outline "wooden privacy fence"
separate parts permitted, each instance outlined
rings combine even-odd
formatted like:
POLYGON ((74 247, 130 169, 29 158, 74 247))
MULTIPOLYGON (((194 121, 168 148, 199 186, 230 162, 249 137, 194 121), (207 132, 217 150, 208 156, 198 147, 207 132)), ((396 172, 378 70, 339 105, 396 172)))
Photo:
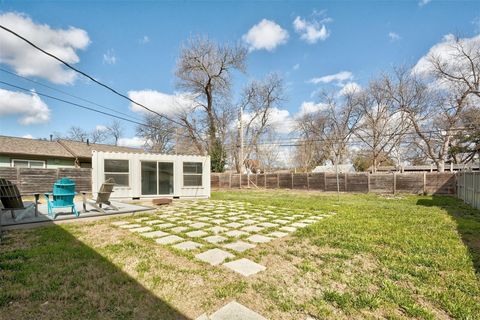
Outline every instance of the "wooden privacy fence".
MULTIPOLYGON (((455 180, 455 173, 448 172, 444 173, 432 173, 422 172, 420 173, 394 173, 390 174, 380 173, 375 174, 365 173, 340 173, 338 179, 338 186, 341 192, 354 192, 365 193, 369 192, 382 193, 408 193, 419 194, 423 193, 432 194, 455 194, 456 183, 455 180)), ((252 188, 275 189, 279 188, 290 189, 315 190, 329 192, 337 192, 337 178, 335 173, 280 173, 243 175, 226 173, 211 173, 211 187, 219 189, 238 188, 252 188)))
POLYGON ((458 172, 457 175, 457 197, 461 199, 466 203, 480 210, 480 172, 458 172))
POLYGON ((0 168, 0 178, 4 178, 10 180, 18 186, 21 193, 38 193, 51 192, 55 181, 63 177, 67 177, 73 179, 76 183, 76 191, 91 191, 92 186, 91 169, 81 168, 69 168, 47 169, 19 168, 12 168, 8 167, 6 168, 0 168))

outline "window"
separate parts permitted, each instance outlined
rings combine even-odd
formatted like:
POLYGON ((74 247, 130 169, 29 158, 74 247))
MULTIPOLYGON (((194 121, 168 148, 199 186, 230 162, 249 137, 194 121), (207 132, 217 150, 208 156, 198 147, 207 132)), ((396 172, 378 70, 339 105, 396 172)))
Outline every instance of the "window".
POLYGON ((202 164, 201 162, 184 162, 183 165, 183 178, 184 182, 183 185, 186 186, 191 186, 195 187, 202 186, 202 175, 203 171, 202 164))
POLYGON ((22 168, 45 168, 45 161, 37 160, 25 160, 13 159, 12 161, 12 165, 13 167, 22 168))
POLYGON ((110 179, 108 178, 113 178, 116 186, 127 187, 129 186, 129 160, 122 160, 104 159, 104 166, 105 180, 110 179))

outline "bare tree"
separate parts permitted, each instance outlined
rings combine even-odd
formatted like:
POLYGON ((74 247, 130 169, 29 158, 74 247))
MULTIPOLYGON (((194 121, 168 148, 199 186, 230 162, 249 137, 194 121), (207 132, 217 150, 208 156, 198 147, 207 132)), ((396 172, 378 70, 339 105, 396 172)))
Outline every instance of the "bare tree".
POLYGON ((212 170, 217 171, 223 171, 223 165, 225 161, 225 142, 229 123, 232 116, 230 98, 230 94, 232 83, 232 70, 245 71, 246 49, 240 46, 220 45, 206 38, 197 37, 191 39, 181 50, 176 69, 177 83, 178 88, 185 91, 193 96, 195 101, 194 109, 183 113, 178 116, 195 146, 202 152, 208 152, 212 157, 212 170))
MULTIPOLYGON (((236 169, 239 173, 241 165, 246 159, 255 159, 264 162, 272 163, 272 159, 262 159, 262 155, 268 157, 274 154, 272 148, 260 148, 259 142, 264 137, 273 135, 274 128, 272 120, 272 113, 275 108, 280 108, 285 99, 283 80, 277 73, 268 74, 264 80, 255 80, 250 82, 243 90, 238 108, 243 110, 244 115, 242 120, 244 125, 244 137, 245 145, 243 159, 239 159, 239 155, 238 148, 234 148, 236 169)), ((240 141, 239 133, 235 135, 236 146, 240 145, 240 141)))
POLYGON ((110 136, 111 136, 114 143, 114 145, 118 145, 119 138, 120 139, 123 135, 124 130, 123 126, 119 120, 113 120, 110 125, 107 126, 107 131, 110 136))
POLYGON ((99 128, 95 128, 90 134, 90 138, 89 138, 91 143, 100 143, 104 142, 107 138, 107 132, 105 129, 99 128))
POLYGON ((384 90, 382 81, 372 81, 367 88, 362 91, 358 96, 358 104, 361 114, 361 119, 355 131, 355 135, 363 142, 364 146, 362 149, 371 153, 369 157, 372 162, 372 172, 376 172, 377 167, 384 161, 391 159, 392 154, 396 151, 398 157, 400 154, 400 147, 405 137, 405 134, 410 127, 410 124, 404 113, 399 109, 393 108, 390 98, 386 90, 384 90))
POLYGON ((69 130, 67 134, 67 138, 71 140, 77 141, 84 142, 88 139, 89 135, 83 128, 75 126, 72 126, 69 130))
POLYGON ((174 125, 163 117, 156 115, 145 115, 143 123, 146 125, 141 125, 137 126, 136 131, 137 136, 142 137, 145 141, 144 148, 152 152, 157 153, 171 153, 174 147, 175 129, 174 125))

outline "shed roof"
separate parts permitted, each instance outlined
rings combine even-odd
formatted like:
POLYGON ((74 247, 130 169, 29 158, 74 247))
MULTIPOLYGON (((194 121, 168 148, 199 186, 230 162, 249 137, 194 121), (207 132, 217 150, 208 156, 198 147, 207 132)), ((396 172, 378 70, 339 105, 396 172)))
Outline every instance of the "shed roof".
POLYGON ((139 153, 144 153, 144 150, 137 148, 119 146, 104 144, 95 144, 69 140, 62 140, 64 139, 58 141, 62 146, 75 156, 81 158, 92 158, 92 151, 113 152, 139 153))

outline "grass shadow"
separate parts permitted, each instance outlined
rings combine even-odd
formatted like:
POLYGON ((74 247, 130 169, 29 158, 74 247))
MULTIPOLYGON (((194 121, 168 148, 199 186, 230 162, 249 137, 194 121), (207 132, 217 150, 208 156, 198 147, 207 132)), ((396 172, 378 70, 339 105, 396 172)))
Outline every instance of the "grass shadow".
POLYGON ((431 199, 419 199, 416 204, 418 205, 430 207, 435 206, 443 209, 456 221, 457 229, 465 246, 468 248, 476 273, 480 278, 480 211, 463 202, 462 200, 451 196, 443 196, 433 195, 431 199))
POLYGON ((36 229, 3 231, 3 239, 0 243, 0 313, 2 319, 190 319, 161 299, 94 250, 80 241, 60 225, 52 225, 36 229))

